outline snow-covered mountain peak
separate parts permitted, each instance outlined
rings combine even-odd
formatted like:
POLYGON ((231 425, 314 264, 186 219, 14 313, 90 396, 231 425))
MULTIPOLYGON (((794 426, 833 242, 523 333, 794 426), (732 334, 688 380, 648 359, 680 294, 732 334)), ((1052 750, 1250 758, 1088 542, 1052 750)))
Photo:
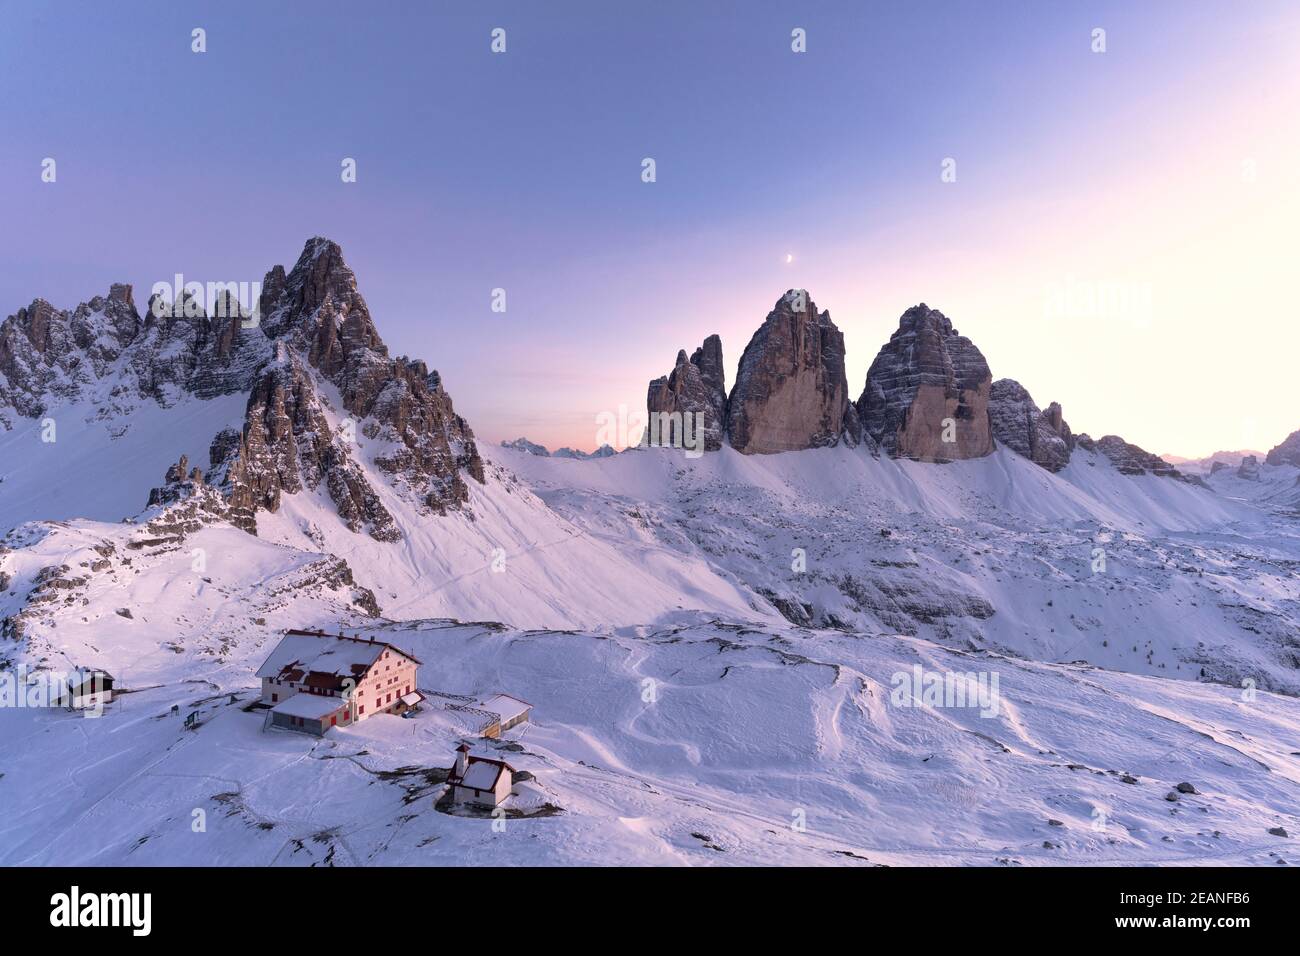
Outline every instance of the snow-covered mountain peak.
MULTIPOLYGON (((348 528, 391 541, 401 536, 374 487, 383 482, 419 502, 421 511, 440 514, 462 507, 467 500, 466 479, 483 481, 482 465, 469 425, 456 413, 438 375, 419 360, 391 359, 338 244, 319 236, 308 241, 291 271, 278 266, 268 271, 255 314, 249 315, 226 288, 215 294, 207 312, 186 285, 171 302, 155 293, 143 317, 135 309, 131 287, 123 284, 67 313, 40 299, 0 324, 0 423, 17 447, 34 438, 42 417, 53 416, 54 428, 85 449, 93 442, 100 467, 111 465, 117 451, 134 459, 143 442, 118 443, 137 425, 142 407, 179 410, 178 418, 209 418, 195 411, 228 394, 245 396, 241 420, 224 411, 222 426, 205 437, 186 433, 181 449, 156 441, 142 467, 157 476, 179 454, 207 450, 209 475, 239 515, 279 507, 281 494, 324 485, 348 528), (360 442, 369 440, 377 453, 363 466, 360 442), (108 433, 87 443, 83 425, 108 433)), ((40 473, 31 471, 31 502, 0 511, 7 522, 46 516, 38 510, 40 473)), ((134 492, 140 502, 154 480, 134 492)), ((37 439, 55 445, 57 433, 37 439)))

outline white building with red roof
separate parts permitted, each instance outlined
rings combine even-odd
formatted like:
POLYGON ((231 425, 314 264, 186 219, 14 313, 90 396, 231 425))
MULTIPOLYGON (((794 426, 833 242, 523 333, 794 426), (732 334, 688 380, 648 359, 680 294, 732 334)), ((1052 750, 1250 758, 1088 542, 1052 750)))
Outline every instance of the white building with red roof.
POLYGON ((315 631, 289 630, 256 673, 262 682, 262 701, 271 708, 270 725, 321 736, 334 726, 346 726, 380 713, 400 713, 418 704, 423 698, 415 688, 419 660, 387 642, 315 631))

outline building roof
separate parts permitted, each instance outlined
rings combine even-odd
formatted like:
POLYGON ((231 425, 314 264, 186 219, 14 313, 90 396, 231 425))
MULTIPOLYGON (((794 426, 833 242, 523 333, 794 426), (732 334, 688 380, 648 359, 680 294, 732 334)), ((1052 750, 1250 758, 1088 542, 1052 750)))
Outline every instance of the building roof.
MULTIPOLYGON (((502 773, 509 772, 513 775, 514 769, 506 762, 490 758, 468 755, 466 769, 464 777, 458 777, 453 766, 448 778, 448 783, 453 786, 467 787, 481 791, 489 791, 494 790, 502 773)), ((458 750, 469 750, 463 744, 458 750)))
POLYGON ((503 724, 527 712, 533 706, 526 701, 504 694, 497 694, 483 700, 481 704, 482 709, 492 713, 496 713, 503 724))
POLYGON ((417 691, 415 691, 400 698, 402 702, 412 707, 424 701, 423 695, 417 691))
POLYGON ((281 702, 272 708, 272 712, 294 717, 320 720, 344 709, 346 702, 337 697, 298 693, 281 702))
POLYGON ((316 632, 290 630, 255 673, 258 678, 272 678, 296 681, 307 675, 309 685, 340 690, 345 679, 359 681, 385 651, 393 651, 419 664, 413 656, 388 643, 316 632))
POLYGON ((69 688, 78 688, 90 683, 95 686, 103 684, 112 684, 114 680, 113 676, 103 669, 79 667, 70 672, 67 679, 69 688))

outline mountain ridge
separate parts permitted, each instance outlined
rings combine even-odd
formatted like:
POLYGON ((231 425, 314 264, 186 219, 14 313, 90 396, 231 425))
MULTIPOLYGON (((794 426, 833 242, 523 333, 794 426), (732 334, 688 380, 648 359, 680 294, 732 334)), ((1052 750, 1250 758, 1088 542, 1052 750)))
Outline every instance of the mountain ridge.
POLYGON ((438 374, 418 360, 390 356, 337 244, 320 236, 308 240, 291 271, 275 265, 266 275, 253 323, 226 292, 213 311, 222 318, 210 318, 184 290, 173 304, 152 295, 144 317, 135 308, 131 285, 114 285, 108 298, 98 297, 62 313, 40 299, 0 323, 0 423, 10 432, 19 418, 46 418, 79 402, 92 406, 91 416, 99 420, 121 419, 124 432, 134 411, 151 402, 165 409, 183 402, 246 393, 243 425, 213 434, 206 467, 212 483, 233 505, 245 530, 256 531, 247 515, 259 509, 276 510, 281 493, 324 484, 349 528, 391 541, 401 535, 352 458, 357 431, 390 447, 377 464, 387 477, 432 515, 463 507, 468 497, 466 478, 483 483, 483 468, 469 424, 457 414, 438 374), (332 405, 345 414, 336 436, 323 411, 332 405))

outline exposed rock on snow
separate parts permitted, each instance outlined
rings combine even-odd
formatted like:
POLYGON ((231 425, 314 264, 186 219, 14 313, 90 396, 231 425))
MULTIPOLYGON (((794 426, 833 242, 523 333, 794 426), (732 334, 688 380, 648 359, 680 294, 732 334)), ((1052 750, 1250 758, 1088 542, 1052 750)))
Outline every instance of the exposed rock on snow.
POLYGON ((1120 436, 1108 435, 1094 441, 1086 434, 1082 434, 1075 440, 1078 446, 1090 451, 1096 451, 1106 456, 1122 474, 1131 475, 1152 474, 1163 477, 1169 477, 1193 483, 1202 483, 1200 478, 1190 475, 1185 475, 1169 463, 1137 446, 1124 441, 1120 436))
POLYGON ((994 442, 988 408, 992 377, 984 357, 969 339, 958 334, 947 317, 922 303, 903 312, 899 327, 871 364, 857 410, 865 432, 891 456, 938 462, 982 457, 993 452, 994 442))
MULTIPOLYGON (((150 510, 144 523, 111 525, 92 522, 31 522, 14 529, 3 539, 19 560, 13 580, 24 593, 17 603, 0 601, 0 636, 26 642, 24 652, 37 660, 47 653, 53 640, 75 627, 90 637, 78 654, 103 654, 97 647, 106 619, 120 618, 147 625, 159 615, 172 621, 146 641, 155 654, 160 642, 178 640, 187 629, 190 612, 203 609, 224 621, 222 628, 200 625, 188 636, 208 654, 218 654, 234 634, 256 628, 269 612, 318 602, 338 619, 376 617, 380 611, 373 592, 356 584, 348 562, 332 555, 306 554, 257 541, 230 527, 220 514, 221 496, 199 485, 188 496, 150 510), (221 572, 247 576, 231 606, 217 613, 232 595, 226 587, 207 588, 221 572), (149 602, 143 616, 121 606, 132 597, 149 602), (195 568, 195 555, 200 555, 204 566, 195 568)), ((135 668, 148 667, 149 654, 139 653, 135 668)), ((120 638, 106 642, 109 649, 120 646, 120 638)))
POLYGON ((750 341, 741 358, 736 381, 728 401, 728 433, 732 447, 745 454, 778 452, 836 445, 844 432, 847 397, 843 336, 826 310, 819 313, 805 290, 791 290, 781 297, 750 341))
POLYGON ((678 422, 703 421, 703 450, 714 451, 720 449, 726 428, 727 399, 720 338, 716 334, 708 336, 688 360, 685 350, 679 351, 673 372, 648 383, 647 410, 652 422, 657 414, 677 416, 662 429, 663 433, 650 436, 657 443, 673 447, 682 447, 682 437, 674 433, 678 422), (686 419, 687 415, 700 415, 700 419, 686 419))
POLYGON ((1074 441, 1072 433, 1063 419, 1060 404, 1052 403, 1046 412, 1041 411, 1023 386, 1011 379, 1001 379, 992 383, 990 390, 989 413, 994 438, 1022 456, 1053 472, 1058 472, 1068 464, 1074 441))
POLYGON ((251 509, 239 509, 224 495, 204 482, 202 471, 197 467, 190 469, 187 457, 183 455, 167 471, 164 485, 151 490, 143 518, 144 522, 141 536, 127 544, 128 549, 154 546, 165 542, 178 543, 187 536, 210 524, 224 521, 253 534, 257 532, 251 509))
POLYGON ((1289 435, 1284 441, 1270 450, 1265 458, 1265 462, 1270 465, 1290 465, 1300 467, 1300 429, 1289 435))
POLYGON ((1242 479, 1258 481, 1260 477, 1259 470, 1259 463, 1257 457, 1253 455, 1248 455, 1243 458, 1237 470, 1237 476, 1242 479))

